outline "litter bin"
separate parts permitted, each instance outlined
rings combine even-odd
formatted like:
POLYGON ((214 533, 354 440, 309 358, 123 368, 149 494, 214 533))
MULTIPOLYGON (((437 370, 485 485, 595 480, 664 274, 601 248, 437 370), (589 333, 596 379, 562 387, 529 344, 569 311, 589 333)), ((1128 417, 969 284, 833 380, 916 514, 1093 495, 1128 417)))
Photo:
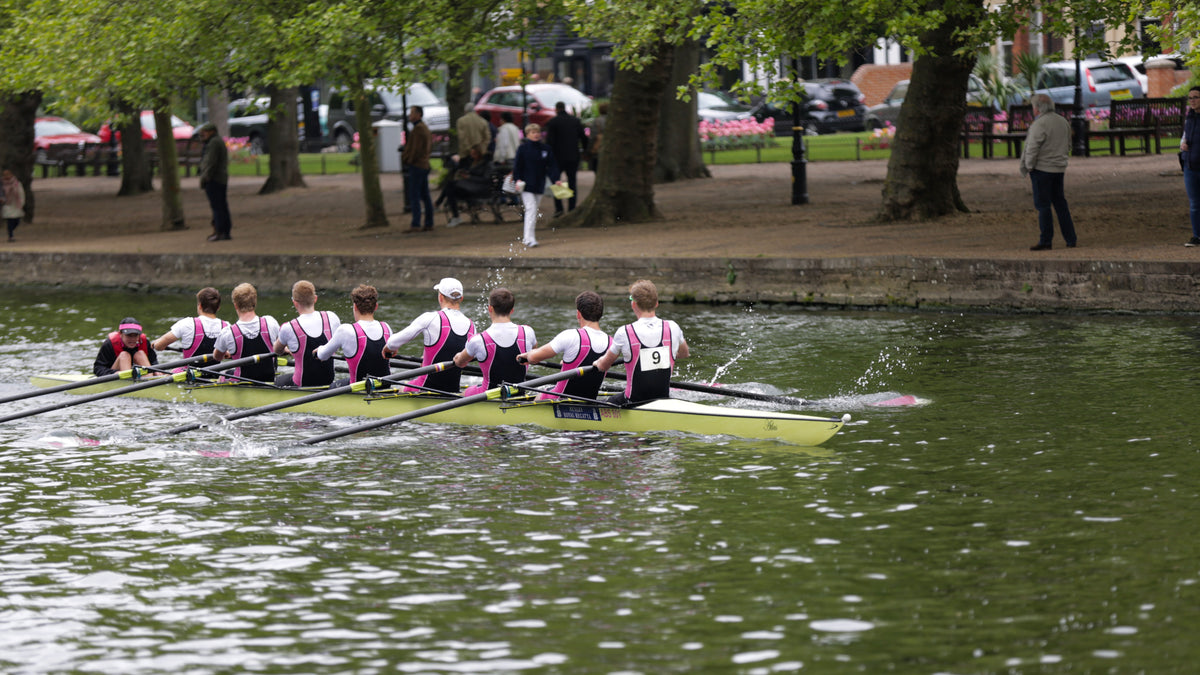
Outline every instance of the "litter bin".
POLYGON ((379 163, 379 170, 383 173, 397 173, 401 172, 400 149, 403 127, 401 123, 389 120, 381 120, 372 125, 376 140, 376 147, 379 163))

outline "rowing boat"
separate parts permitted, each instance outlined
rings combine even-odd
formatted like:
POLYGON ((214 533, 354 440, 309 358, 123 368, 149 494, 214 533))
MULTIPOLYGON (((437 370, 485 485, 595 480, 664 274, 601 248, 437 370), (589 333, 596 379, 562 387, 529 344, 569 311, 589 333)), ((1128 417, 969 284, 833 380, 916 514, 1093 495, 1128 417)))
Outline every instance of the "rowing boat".
MULTIPOLYGON (((646 433, 650 432, 673 431, 702 435, 725 435, 751 439, 777 440, 799 445, 816 446, 834 436, 843 426, 845 420, 778 412, 719 407, 678 399, 666 399, 650 402, 634 408, 617 408, 578 402, 547 402, 520 398, 472 403, 453 410, 433 413, 420 419, 428 422, 488 426, 529 424, 555 430, 646 433)), ((180 383, 129 392, 129 396, 176 402, 218 404, 238 408, 255 408, 314 393, 312 389, 286 389, 235 382, 201 383, 180 383)), ((325 415, 383 418, 418 410, 451 400, 455 397, 382 391, 371 394, 346 393, 293 407, 287 411, 325 415)), ((34 385, 45 388, 88 379, 82 374, 36 376, 30 379, 34 385)), ((129 385, 127 381, 111 381, 71 389, 70 394, 90 394, 116 390, 129 385)))

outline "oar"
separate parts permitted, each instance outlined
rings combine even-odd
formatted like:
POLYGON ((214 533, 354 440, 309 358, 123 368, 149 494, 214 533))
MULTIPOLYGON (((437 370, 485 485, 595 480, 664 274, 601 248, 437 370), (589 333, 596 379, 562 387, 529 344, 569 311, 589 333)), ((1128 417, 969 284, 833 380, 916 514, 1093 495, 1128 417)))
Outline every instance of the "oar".
MULTIPOLYGON (((368 383, 364 380, 346 385, 283 401, 223 416, 219 419, 229 422, 249 417, 328 398, 352 391, 363 391, 368 383)), ((452 365, 454 361, 446 361, 377 379, 376 381, 397 384, 407 379, 434 372, 439 372, 452 365)), ((196 422, 184 425, 157 433, 156 436, 177 434, 201 428, 205 423, 196 422)))
MULTIPOLYGON (((505 384, 481 393, 442 403, 390 417, 381 419, 307 438, 299 441, 299 445, 310 445, 366 431, 449 410, 478 402, 500 398, 503 392, 509 389, 505 384)), ((565 371, 521 383, 527 387, 535 387, 582 375, 592 370, 594 366, 584 367, 565 371)))
MULTIPOLYGON (((57 404, 0 417, 0 423, 3 423, 94 401, 143 390, 175 382, 182 382, 187 380, 190 372, 175 373, 148 381, 123 387, 113 390, 73 399, 57 404)), ((261 354, 225 362, 206 370, 219 371, 255 363, 264 358, 274 358, 274 354, 261 354)), ((95 379, 88 382, 94 384, 95 379)))
MULTIPOLYGON (((672 380, 669 386, 679 389, 698 392, 799 407, 811 404, 806 399, 780 395, 774 395, 738 390, 690 382, 672 380)), ((605 373, 605 378, 621 381, 628 379, 625 374, 611 371, 605 373)), ((409 365, 410 357, 399 355, 390 360, 393 365, 409 365)), ((543 361, 533 365, 557 369, 561 369, 562 363, 543 361)), ((483 372, 476 366, 468 366, 463 369, 464 374, 479 375, 483 372)))
MULTIPOLYGON (((671 380, 670 387, 679 389, 766 402, 797 406, 809 405, 808 401, 804 399, 786 396, 765 394, 731 389, 702 384, 671 380)), ((605 372, 605 378, 623 381, 627 380, 627 374, 610 371, 605 372)), ((552 362, 540 362, 532 365, 561 368, 561 364, 552 362)))
POLYGON ((0 398, 0 404, 16 401, 93 385, 123 379, 138 379, 140 375, 150 370, 167 370, 199 363, 207 363, 213 360, 212 353, 156 365, 149 368, 139 366, 107 375, 69 383, 0 398))
MULTIPOLYGON (((696 383, 676 381, 672 380, 669 385, 675 388, 692 391, 773 403, 797 406, 802 406, 810 404, 806 399, 778 395, 763 394, 754 392, 737 390, 696 383)), ((622 375, 621 379, 625 379, 622 375)))

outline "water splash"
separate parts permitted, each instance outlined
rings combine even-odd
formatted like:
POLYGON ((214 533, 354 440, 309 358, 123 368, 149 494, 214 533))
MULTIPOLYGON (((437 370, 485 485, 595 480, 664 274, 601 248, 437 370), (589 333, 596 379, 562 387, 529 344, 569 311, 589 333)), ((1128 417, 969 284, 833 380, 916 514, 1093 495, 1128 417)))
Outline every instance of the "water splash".
POLYGON ((745 318, 743 325, 745 329, 741 331, 740 337, 744 338, 744 345, 725 363, 716 368, 713 375, 708 384, 713 385, 719 382, 722 377, 731 370, 734 365, 754 352, 755 346, 754 339, 749 336, 759 331, 760 316, 755 313, 752 305, 745 308, 745 318))

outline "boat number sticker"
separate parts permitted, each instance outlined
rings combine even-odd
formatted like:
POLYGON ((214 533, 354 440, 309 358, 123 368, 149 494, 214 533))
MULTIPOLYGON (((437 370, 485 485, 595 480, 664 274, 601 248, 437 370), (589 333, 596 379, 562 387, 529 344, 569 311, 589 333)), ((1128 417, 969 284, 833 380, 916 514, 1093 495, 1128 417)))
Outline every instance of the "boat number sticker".
POLYGON ((554 414, 555 418, 564 419, 570 419, 592 421, 597 421, 601 420, 599 410, 594 406, 566 404, 558 404, 554 406, 554 414))
POLYGON ((670 360, 669 347, 665 345, 653 348, 641 348, 639 355, 639 368, 643 371, 650 371, 670 368, 670 360))

